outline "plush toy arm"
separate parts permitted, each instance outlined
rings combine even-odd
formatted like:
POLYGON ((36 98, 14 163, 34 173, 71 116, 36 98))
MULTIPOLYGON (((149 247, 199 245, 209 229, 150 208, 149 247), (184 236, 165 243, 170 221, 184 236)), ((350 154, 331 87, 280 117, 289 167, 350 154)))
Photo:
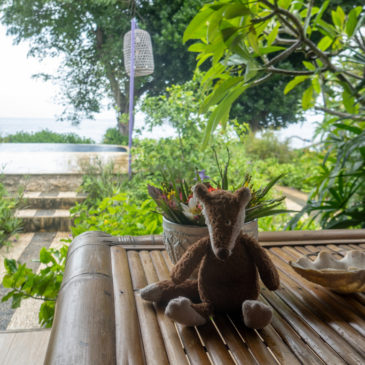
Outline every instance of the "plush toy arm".
POLYGON ((243 236, 242 240, 250 255, 254 261, 258 269, 261 278, 266 287, 270 290, 274 290, 278 289, 280 284, 280 280, 279 275, 275 266, 266 252, 260 245, 256 240, 248 236, 243 236))
POLYGON ((204 237, 192 245, 188 249, 180 259, 175 265, 172 270, 171 276, 172 280, 176 283, 180 283, 184 281, 189 278, 194 269, 198 266, 203 257, 207 252, 209 244, 209 237, 204 237))

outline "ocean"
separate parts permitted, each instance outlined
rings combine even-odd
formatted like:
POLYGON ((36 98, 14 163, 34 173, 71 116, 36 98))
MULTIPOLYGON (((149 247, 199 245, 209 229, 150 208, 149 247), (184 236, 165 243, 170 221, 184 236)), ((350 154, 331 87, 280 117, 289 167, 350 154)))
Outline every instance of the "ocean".
MULTIPOLYGON (((17 133, 21 131, 28 132, 35 132, 47 129, 53 132, 60 133, 74 133, 82 137, 90 138, 97 143, 101 142, 103 136, 108 128, 116 128, 116 120, 112 119, 83 120, 79 125, 73 125, 68 121, 60 122, 52 118, 8 118, 0 117, 0 136, 4 136, 17 133)), ((299 148, 313 144, 313 136, 316 125, 320 118, 308 115, 308 119, 303 123, 288 126, 288 127, 275 133, 281 140, 290 139, 290 145, 294 148, 299 148)), ((138 137, 145 138, 156 138, 172 136, 176 136, 176 133, 170 125, 164 125, 155 128, 151 131, 144 130, 138 137)), ((144 121, 143 115, 137 112, 135 126, 136 130, 143 127, 144 121)))

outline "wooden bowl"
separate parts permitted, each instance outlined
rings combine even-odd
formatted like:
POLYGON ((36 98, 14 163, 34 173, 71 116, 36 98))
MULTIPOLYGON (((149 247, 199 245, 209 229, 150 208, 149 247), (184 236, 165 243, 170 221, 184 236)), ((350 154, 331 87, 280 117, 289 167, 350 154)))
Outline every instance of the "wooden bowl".
POLYGON ((318 254, 314 261, 308 258, 311 254, 303 257, 294 262, 289 262, 295 271, 308 280, 323 286, 339 293, 345 293, 345 294, 365 291, 365 251, 356 250, 352 251, 348 251, 344 257, 336 260, 330 252, 322 251, 318 254))

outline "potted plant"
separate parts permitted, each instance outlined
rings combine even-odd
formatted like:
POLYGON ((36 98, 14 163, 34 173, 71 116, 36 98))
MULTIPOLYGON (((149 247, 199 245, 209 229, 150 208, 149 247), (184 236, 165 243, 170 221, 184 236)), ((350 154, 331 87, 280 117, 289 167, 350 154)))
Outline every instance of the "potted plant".
MULTIPOLYGON (((216 157, 216 161, 220 175, 220 181, 216 182, 206 175, 205 170, 196 171, 195 177, 192 181, 188 181, 179 176, 174 176, 169 172, 162 173, 163 180, 159 187, 148 185, 148 190, 149 194, 157 204, 158 210, 163 216, 163 236, 166 249, 172 261, 176 263, 188 247, 200 238, 208 235, 208 230, 202 212, 202 208, 193 196, 191 188, 198 183, 204 183, 210 191, 218 189, 230 190, 228 187, 228 173, 229 159, 223 170, 216 157)), ((271 199, 267 197, 268 193, 275 184, 283 175, 280 175, 270 181, 266 186, 255 189, 252 182, 252 176, 246 173, 240 186, 231 187, 233 192, 241 186, 249 187, 252 196, 251 200, 246 209, 246 222, 242 228, 246 233, 258 238, 258 227, 257 222, 258 218, 286 212, 290 212, 279 207, 286 196, 271 199)))

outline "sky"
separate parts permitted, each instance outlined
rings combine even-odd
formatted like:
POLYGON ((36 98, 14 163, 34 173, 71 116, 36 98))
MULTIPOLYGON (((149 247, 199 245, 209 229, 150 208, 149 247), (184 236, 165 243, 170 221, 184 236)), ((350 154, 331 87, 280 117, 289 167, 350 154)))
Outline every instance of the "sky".
MULTIPOLYGON (((53 58, 47 58, 41 62, 37 58, 27 57, 29 46, 27 42, 23 42, 18 45, 13 45, 13 38, 6 35, 6 28, 0 24, 0 118, 54 118, 62 112, 62 106, 58 104, 56 100, 59 90, 58 86, 50 82, 45 82, 41 80, 33 79, 32 75, 41 72, 55 74, 61 59, 53 58)), ((277 133, 280 139, 296 136, 297 135, 305 139, 311 139, 314 131, 315 122, 320 120, 320 117, 314 117, 308 114, 308 121, 301 125, 293 125, 277 133)), ((163 127, 155 130, 151 133, 145 133, 145 137, 156 137, 169 135, 173 135, 172 129, 168 127, 163 127)), ((96 115, 94 118, 115 121, 115 114, 113 110, 106 110, 96 115)), ((291 139, 293 146, 301 147, 308 144, 301 141, 295 137, 291 139)), ((140 128, 143 124, 143 116, 137 114, 136 119, 136 127, 140 128)))
MULTIPOLYGON (((6 28, 0 23, 0 118, 8 117, 25 118, 52 118, 56 115, 61 113, 63 107, 57 104, 56 99, 59 88, 51 82, 45 82, 41 80, 32 79, 32 75, 41 72, 53 74, 55 73, 60 62, 59 58, 47 58, 41 63, 37 58, 27 57, 29 46, 27 42, 23 42, 18 45, 13 45, 13 37, 6 36, 6 28)), ((114 111, 105 111, 97 115, 97 118, 104 119, 115 118, 114 111)))

